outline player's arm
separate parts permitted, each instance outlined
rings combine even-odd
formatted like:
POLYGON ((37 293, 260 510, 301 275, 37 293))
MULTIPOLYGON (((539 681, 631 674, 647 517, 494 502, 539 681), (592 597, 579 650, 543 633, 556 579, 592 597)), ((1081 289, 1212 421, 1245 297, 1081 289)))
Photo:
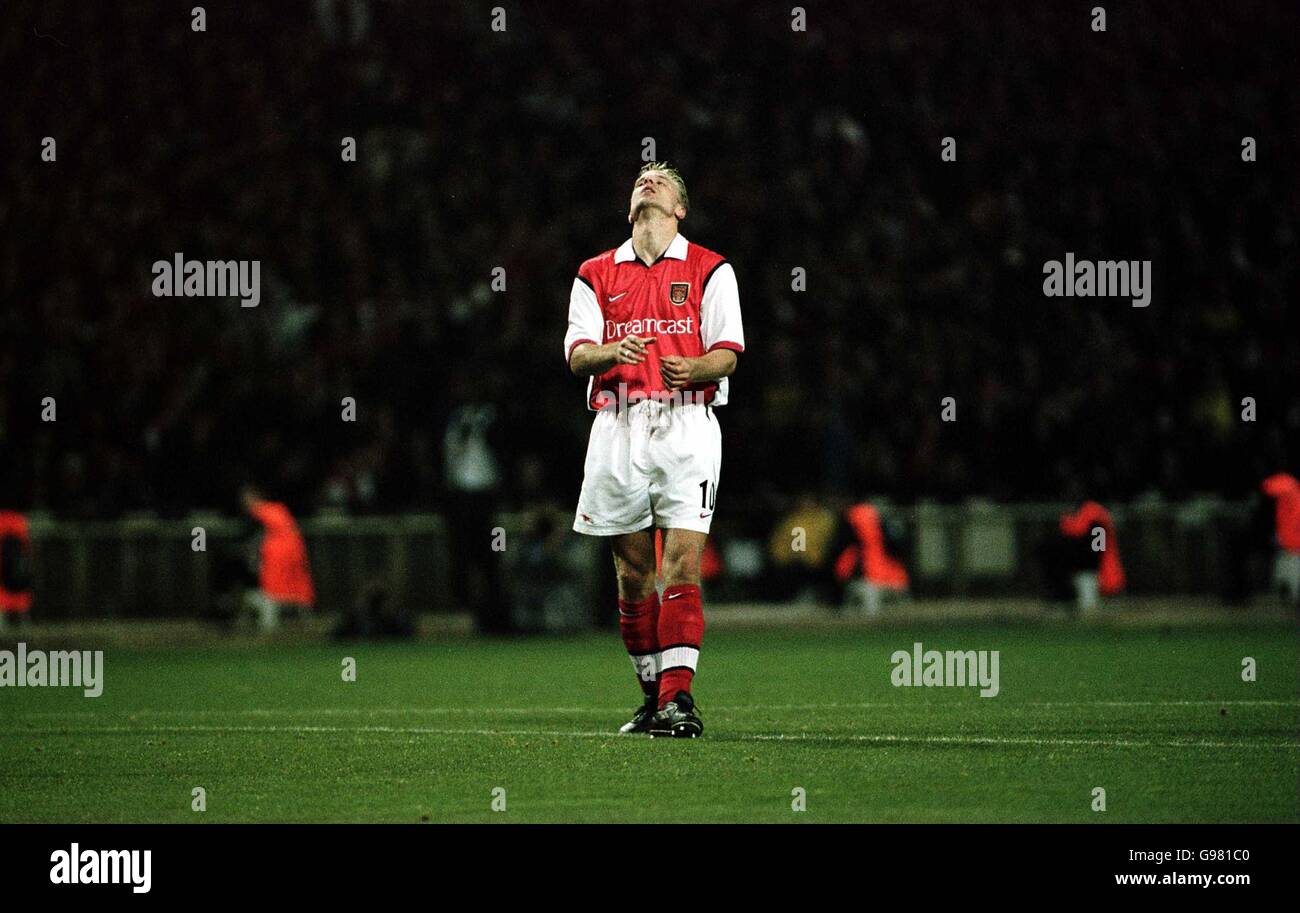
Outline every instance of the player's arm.
POLYGON ((737 365, 737 357, 735 352, 729 349, 719 348, 702 356, 690 357, 672 355, 661 357, 660 366, 661 375, 668 389, 683 388, 689 384, 714 381, 732 375, 737 365))
POLYGON ((662 357, 660 361, 661 375, 669 389, 680 389, 694 383, 706 383, 729 377, 736 369, 739 353, 744 351, 744 335, 741 320, 737 282, 732 266, 723 260, 706 279, 701 307, 701 340, 707 353, 698 357, 672 356, 662 357))
POLYGON ((566 362, 574 375, 588 377, 601 374, 620 364, 634 365, 642 363, 646 356, 646 346, 654 342, 654 338, 643 338, 630 335, 621 340, 603 344, 605 322, 595 289, 596 277, 587 274, 585 264, 572 284, 567 329, 564 342, 566 362))
POLYGON ((647 356, 647 347, 655 342, 655 337, 640 337, 630 334, 624 339, 602 345, 588 342, 581 343, 574 347, 570 356, 570 369, 576 376, 591 376, 601 374, 618 365, 634 365, 643 363, 647 356))

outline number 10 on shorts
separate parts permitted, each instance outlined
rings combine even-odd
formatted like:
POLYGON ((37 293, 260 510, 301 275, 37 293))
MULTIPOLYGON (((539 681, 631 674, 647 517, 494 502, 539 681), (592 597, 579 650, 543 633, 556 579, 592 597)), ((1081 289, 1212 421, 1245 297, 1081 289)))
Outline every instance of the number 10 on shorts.
POLYGON ((701 509, 711 511, 715 508, 717 495, 717 485, 706 478, 700 483, 701 493, 701 509))

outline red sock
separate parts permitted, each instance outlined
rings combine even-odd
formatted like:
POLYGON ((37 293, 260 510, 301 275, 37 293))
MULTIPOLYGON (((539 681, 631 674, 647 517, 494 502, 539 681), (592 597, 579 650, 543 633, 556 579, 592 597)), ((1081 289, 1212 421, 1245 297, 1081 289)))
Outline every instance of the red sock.
POLYGON ((638 603, 631 603, 619 598, 620 626, 621 634, 643 692, 648 696, 657 694, 658 684, 658 647, 657 630, 660 607, 658 594, 654 593, 647 599, 638 603))
POLYGON ((679 584, 665 588, 659 612, 658 637, 660 648, 659 707, 675 698, 678 691, 689 692, 698 659, 704 624, 700 586, 693 584, 679 584))

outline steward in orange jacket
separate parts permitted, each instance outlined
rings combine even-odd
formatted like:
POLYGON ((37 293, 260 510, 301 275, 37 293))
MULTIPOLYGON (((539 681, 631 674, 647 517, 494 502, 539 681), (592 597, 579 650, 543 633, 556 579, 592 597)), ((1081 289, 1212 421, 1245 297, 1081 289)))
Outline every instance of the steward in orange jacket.
POLYGON ((0 509, 0 613, 25 616, 31 609, 32 599, 29 565, 30 557, 30 539, 27 520, 21 513, 0 509))
POLYGON ((1300 480, 1287 473, 1278 473, 1264 480, 1261 487, 1265 494, 1276 500, 1275 521, 1275 535, 1278 546, 1284 551, 1300 554, 1300 480))
POLYGON ((836 559, 834 569, 837 580, 842 584, 847 583, 857 570, 866 582, 880 588, 901 591, 908 590, 909 578, 905 566, 887 552, 884 532, 877 509, 869 503, 860 503, 845 509, 844 518, 856 541, 844 549, 836 559))
POLYGON ((1117 539, 1111 515, 1103 506, 1094 501, 1087 501, 1073 514, 1063 514, 1060 519, 1060 529, 1067 537, 1078 538, 1090 535, 1093 528, 1100 527, 1105 531, 1105 544, 1097 569, 1098 591, 1105 596, 1116 595, 1125 588, 1126 578, 1119 554, 1117 539))
POLYGON ((265 529, 260 549, 259 588, 264 594, 279 603, 286 603, 310 607, 314 605, 315 595, 305 542, 288 508, 282 503, 263 500, 256 491, 247 488, 243 495, 244 507, 265 529))

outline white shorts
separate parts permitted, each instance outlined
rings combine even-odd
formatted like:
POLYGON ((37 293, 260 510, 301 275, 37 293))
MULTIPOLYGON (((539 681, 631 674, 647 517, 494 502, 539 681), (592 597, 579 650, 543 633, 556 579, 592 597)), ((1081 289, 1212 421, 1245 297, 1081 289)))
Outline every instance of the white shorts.
POLYGON ((709 532, 716 500, 721 460, 721 432, 711 407, 702 404, 674 405, 645 399, 621 411, 603 410, 594 419, 585 462, 585 472, 573 529, 588 535, 605 536, 629 533, 655 526, 709 532))

